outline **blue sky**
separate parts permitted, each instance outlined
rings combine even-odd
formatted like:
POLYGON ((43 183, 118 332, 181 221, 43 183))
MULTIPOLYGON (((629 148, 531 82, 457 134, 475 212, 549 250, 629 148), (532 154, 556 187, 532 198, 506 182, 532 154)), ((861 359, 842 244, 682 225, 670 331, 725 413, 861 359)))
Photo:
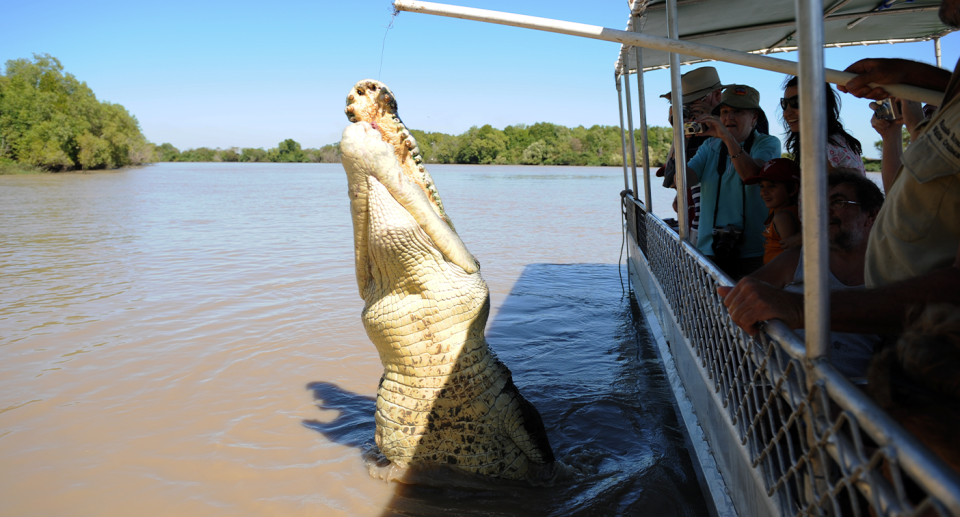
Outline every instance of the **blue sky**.
MULTIPOLYGON (((489 124, 499 128, 518 123, 551 122, 568 126, 619 123, 612 72, 619 44, 413 13, 399 13, 388 32, 392 16, 391 2, 385 0, 234 2, 170 1, 165 3, 56 1, 37 0, 5 4, 3 29, 0 33, 0 60, 31 57, 33 53, 48 53, 62 60, 66 70, 88 84, 100 99, 121 104, 137 117, 148 140, 157 143, 169 142, 181 149, 200 147, 275 147, 282 139, 293 138, 308 148, 336 142, 348 122, 343 114, 345 96, 357 80, 378 77, 395 91, 405 124, 417 129, 458 134, 475 125, 489 124)), ((628 20, 625 0, 594 2, 587 9, 582 1, 455 0, 449 3, 553 18, 622 29, 628 20)), ((841 69, 863 57, 901 57, 934 63, 933 42, 826 50, 827 66, 841 69)), ((716 63, 723 82, 742 82, 758 88, 767 114, 775 120, 783 75, 716 63)), ((870 126, 868 102, 844 95, 842 116, 848 129, 863 142, 866 155, 877 156, 871 143, 878 138, 870 126)), ((646 73, 649 121, 653 125, 665 125, 668 102, 656 97, 670 88, 668 71, 646 73)), ((944 66, 952 68, 960 55, 960 37, 953 33, 942 40, 944 66)))

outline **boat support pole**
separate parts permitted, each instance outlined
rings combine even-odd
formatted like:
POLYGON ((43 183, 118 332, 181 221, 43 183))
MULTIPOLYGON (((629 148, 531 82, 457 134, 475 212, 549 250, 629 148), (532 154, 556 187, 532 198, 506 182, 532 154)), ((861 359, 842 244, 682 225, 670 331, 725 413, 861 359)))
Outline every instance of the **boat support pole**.
POLYGON ((624 189, 629 191, 630 187, 628 176, 626 150, 626 143, 624 133, 623 101, 622 96, 622 88, 619 74, 615 73, 615 79, 618 96, 618 104, 620 120, 620 126, 621 146, 623 163, 624 181, 625 182, 624 189))
MULTIPOLYGON (((818 364, 830 361, 830 320, 829 261, 827 241, 827 198, 826 143, 827 135, 826 112, 826 90, 824 86, 823 15, 823 0, 796 0, 799 79, 799 101, 804 108, 800 113, 801 171, 803 260, 804 287, 805 349, 804 368, 809 398, 810 409, 804 413, 806 439, 808 444, 818 443, 831 409, 824 402, 825 379, 820 378, 818 364)), ((809 461, 813 475, 809 487, 808 501, 818 502, 831 490, 827 479, 830 468, 824 455, 810 452, 809 461)))
POLYGON ((637 186, 636 153, 633 121, 632 116, 631 95, 630 90, 629 73, 624 66, 625 70, 623 74, 626 103, 627 117, 627 122, 629 133, 630 162, 631 164, 633 192, 635 199, 638 194, 637 186))
MULTIPOLYGON (((683 127, 682 96, 682 90, 680 68, 680 55, 672 51, 669 56, 670 61, 672 112, 673 110, 673 143, 675 167, 675 181, 677 189, 677 218, 679 226, 679 235, 681 240, 688 240, 688 225, 686 161, 685 137, 683 127)), ((673 39, 679 39, 679 28, 677 14, 677 0, 667 0, 666 12, 667 16, 668 35, 673 39)))
MULTIPOLYGON (((619 72, 615 72, 615 81, 618 94, 618 101, 622 159, 624 178, 625 191, 630 190, 630 186, 627 169, 626 152, 623 110, 622 90, 619 72)), ((620 204, 620 208, 623 219, 620 224, 628 226, 627 232, 631 234, 636 234, 636 229, 629 228, 628 224, 630 219, 625 212, 625 210, 633 210, 633 207, 627 208, 626 198, 621 195, 620 204)), ((628 286, 632 286, 630 279, 630 247, 626 245, 627 259, 627 266, 628 286)), ((639 238, 635 235, 633 237, 639 238)))
MULTIPOLYGON (((650 168, 650 161, 648 139, 648 130, 646 112, 644 75, 642 64, 642 47, 634 47, 637 64, 637 77, 638 105, 640 121, 642 161, 643 167, 644 201, 645 211, 649 213, 653 212, 651 191, 650 168)), ((633 180, 636 185, 637 179, 635 175, 633 180)))
POLYGON ((941 46, 941 42, 939 37, 934 38, 936 65, 938 68, 942 68, 941 46))
MULTIPOLYGON (((393 5, 396 10, 422 13, 539 30, 600 40, 616 42, 630 46, 636 46, 702 58, 726 62, 792 75, 799 75, 797 62, 684 41, 584 24, 522 15, 415 0, 395 0, 393 5)), ((942 101, 943 93, 905 85, 881 85, 892 96, 936 105, 942 101)), ((836 70, 826 69, 826 82, 844 85, 857 75, 836 70)))
POLYGON ((798 37, 800 74, 799 79, 799 102, 806 107, 800 114, 800 129, 802 176, 802 204, 803 224, 804 300, 806 355, 809 362, 822 358, 829 359, 830 302, 828 281, 829 261, 827 238, 827 175, 825 158, 827 133, 823 43, 824 37, 822 19, 822 0, 797 0, 798 37))

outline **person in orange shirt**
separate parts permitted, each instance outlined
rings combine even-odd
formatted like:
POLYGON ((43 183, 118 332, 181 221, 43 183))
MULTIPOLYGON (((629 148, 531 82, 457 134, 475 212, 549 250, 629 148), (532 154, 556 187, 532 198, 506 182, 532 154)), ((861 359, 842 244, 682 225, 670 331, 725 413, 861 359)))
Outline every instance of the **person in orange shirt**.
POLYGON ((797 203, 799 191, 800 173, 799 167, 794 161, 783 158, 776 158, 765 163, 759 175, 755 176, 744 181, 745 185, 760 184, 760 194, 769 210, 769 215, 765 222, 766 229, 763 233, 765 238, 763 263, 767 264, 785 249, 781 245, 780 241, 800 232, 801 227, 797 203))

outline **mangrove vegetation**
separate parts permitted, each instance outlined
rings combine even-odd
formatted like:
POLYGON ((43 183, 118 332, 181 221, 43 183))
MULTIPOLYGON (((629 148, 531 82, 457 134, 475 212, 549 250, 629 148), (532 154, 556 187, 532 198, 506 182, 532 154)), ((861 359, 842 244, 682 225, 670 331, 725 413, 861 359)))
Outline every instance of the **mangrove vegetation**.
MULTIPOLYGON (((121 105, 99 100, 89 86, 64 70, 60 60, 48 54, 35 54, 33 58, 8 60, 0 78, 0 173, 105 169, 156 162, 238 162, 327 163, 341 161, 339 143, 306 149, 294 139, 286 139, 272 149, 235 147, 224 149, 203 147, 181 151, 169 143, 154 145, 146 139, 136 118, 121 105)), ((621 133, 618 126, 569 127, 542 122, 531 125, 519 124, 500 129, 488 125, 473 127, 459 135, 413 130, 426 163, 460 164, 620 166, 623 161, 621 133)), ((668 152, 672 136, 670 127, 651 127, 648 132, 652 165, 662 164, 668 152)), ((640 150, 640 132, 635 130, 635 149, 640 150)))
MULTIPOLYGON (((623 160, 619 127, 595 125, 589 128, 581 126, 570 128, 550 123, 538 123, 531 125, 517 124, 500 130, 488 125, 472 128, 460 135, 411 130, 418 143, 424 161, 428 163, 459 164, 620 166, 623 160)), ((327 145, 317 149, 302 149, 298 142, 289 138, 270 150, 247 148, 212 149, 204 147, 180 151, 168 143, 157 147, 159 161, 205 162, 340 162, 339 143, 327 145)), ((648 130, 651 164, 661 165, 668 154, 673 129, 667 127, 653 127, 648 130)), ((640 155, 640 134, 637 130, 635 147, 640 155)))
POLYGON ((99 101, 86 83, 78 80, 71 74, 63 72, 63 67, 58 59, 47 54, 36 54, 33 60, 19 59, 6 61, 5 73, 0 74, 0 165, 17 166, 21 169, 36 168, 53 171, 111 168, 152 162, 155 158, 154 148, 141 133, 138 121, 122 105, 99 101))

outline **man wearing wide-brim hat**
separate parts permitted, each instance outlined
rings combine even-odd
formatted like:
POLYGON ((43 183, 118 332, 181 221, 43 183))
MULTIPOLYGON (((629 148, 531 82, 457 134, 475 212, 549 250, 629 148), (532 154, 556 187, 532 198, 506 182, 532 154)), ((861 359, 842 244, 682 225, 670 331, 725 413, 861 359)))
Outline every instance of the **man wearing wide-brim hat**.
MULTIPOLYGON (((721 92, 724 87, 719 78, 717 71, 714 67, 702 67, 686 73, 681 76, 682 102, 685 114, 689 119, 683 122, 687 122, 699 116, 710 113, 721 100, 721 92)), ((699 222, 699 206, 700 190, 699 185, 688 185, 688 199, 691 242, 696 242, 696 234, 699 222)), ((663 186, 667 188, 676 188, 675 179, 676 167, 672 145, 665 164, 656 174, 664 177, 663 186)), ((687 161, 695 155, 698 148, 708 138, 701 136, 691 136, 686 139, 686 145, 685 149, 687 161)), ((660 96, 671 100, 671 91, 660 96)), ((668 119, 672 126, 672 110, 668 114, 668 119)))
MULTIPOLYGON (((687 105, 698 101, 702 101, 714 107, 720 99, 720 95, 719 91, 724 88, 714 67, 702 67, 686 73, 681 76, 682 100, 682 104, 687 105), (708 99, 708 97, 714 97, 714 99, 708 99)), ((661 95, 662 98, 671 99, 671 91, 661 95)))

